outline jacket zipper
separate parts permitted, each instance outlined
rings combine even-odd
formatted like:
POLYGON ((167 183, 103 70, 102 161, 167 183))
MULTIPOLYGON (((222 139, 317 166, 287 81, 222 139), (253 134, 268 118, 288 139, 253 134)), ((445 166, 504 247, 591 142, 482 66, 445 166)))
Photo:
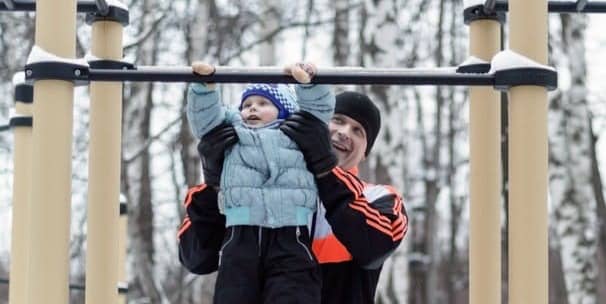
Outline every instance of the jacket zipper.
POLYGON ((300 231, 300 227, 298 225, 296 228, 296 239, 297 243, 299 243, 304 249, 311 261, 313 261, 313 258, 308 248, 300 241, 299 237, 301 233, 300 231))
POLYGON ((262 236, 262 228, 260 225, 258 228, 258 256, 260 257, 262 252, 261 248, 262 236))
POLYGON ((229 239, 223 245, 220 249, 219 254, 218 266, 222 265, 221 264, 222 256, 224 250, 229 243, 233 240, 235 227, 231 227, 231 233, 229 239))

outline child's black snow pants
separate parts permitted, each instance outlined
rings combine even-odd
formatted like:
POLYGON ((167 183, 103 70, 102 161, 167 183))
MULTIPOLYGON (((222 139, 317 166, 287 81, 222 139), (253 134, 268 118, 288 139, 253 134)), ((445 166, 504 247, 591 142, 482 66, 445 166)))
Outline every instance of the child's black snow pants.
POLYGON ((233 226, 227 228, 222 247, 219 256, 219 266, 214 297, 214 304, 253 304, 286 303, 319 304, 321 295, 321 279, 317 262, 311 251, 311 243, 307 227, 303 226, 294 227, 266 228, 255 226, 233 226))

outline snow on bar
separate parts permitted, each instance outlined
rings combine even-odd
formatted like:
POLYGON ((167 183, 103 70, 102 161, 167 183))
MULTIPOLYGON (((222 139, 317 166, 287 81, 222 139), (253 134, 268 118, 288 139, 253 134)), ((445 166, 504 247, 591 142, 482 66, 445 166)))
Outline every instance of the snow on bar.
POLYGON ((83 59, 72 59, 60 57, 49 52, 38 46, 39 45, 34 45, 28 56, 27 65, 42 62, 60 62, 88 67, 88 62, 83 59))
POLYGON ((520 68, 534 68, 546 70, 556 71, 555 69, 549 66, 543 65, 539 63, 510 50, 505 50, 496 54, 493 58, 491 62, 491 68, 489 73, 494 73, 498 71, 515 69, 520 68))
POLYGON ((22 70, 21 72, 18 72, 13 75, 12 82, 13 86, 18 86, 16 85, 24 84, 26 80, 25 79, 25 74, 22 70))

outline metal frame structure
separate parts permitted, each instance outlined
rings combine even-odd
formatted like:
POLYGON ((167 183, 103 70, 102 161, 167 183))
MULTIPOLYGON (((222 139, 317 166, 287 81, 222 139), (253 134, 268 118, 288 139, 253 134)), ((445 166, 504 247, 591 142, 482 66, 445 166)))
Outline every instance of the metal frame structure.
MULTIPOLYGON (((485 108, 479 103, 495 99, 495 92, 483 85, 508 90, 511 104, 510 187, 512 216, 510 236, 511 251, 510 264, 510 303, 547 303, 546 258, 546 194, 547 158, 546 89, 555 86, 553 75, 544 70, 520 69, 491 74, 464 74, 451 70, 334 68, 319 70, 313 82, 333 84, 454 85, 472 86, 471 135, 474 146, 488 145, 490 150, 472 150, 472 167, 478 168, 490 163, 492 169, 473 173, 471 189, 480 189, 489 179, 491 189, 484 193, 474 192, 472 202, 486 199, 494 208, 498 203, 498 186, 493 185, 501 174, 493 168, 499 155, 494 149, 497 144, 494 121, 499 112, 492 106, 485 108), (482 116, 493 117, 492 121, 481 121, 482 116), (490 128, 488 133, 478 132, 482 128, 490 128), (526 239, 531 240, 531 246, 525 243, 526 239)), ((37 290, 37 295, 27 296, 27 303, 64 304, 67 298, 66 249, 65 227, 68 219, 71 137, 73 86, 79 82, 90 83, 96 97, 91 98, 110 104, 115 101, 120 85, 113 82, 134 81, 194 82, 274 82, 293 83, 293 79, 277 68, 248 68, 218 67, 213 76, 194 75, 189 67, 166 68, 154 67, 95 68, 53 63, 40 63, 56 65, 52 68, 29 67, 29 78, 34 80, 34 115, 36 122, 32 138, 33 151, 46 151, 32 156, 33 177, 31 202, 37 204, 36 214, 32 213, 32 244, 42 243, 30 248, 29 256, 31 266, 27 271, 29 288, 37 290), (38 256, 49 243, 56 247, 43 257, 38 256), (114 92, 109 101, 105 93, 114 92)), ((36 44, 60 57, 72 58, 75 52, 75 12, 95 13, 99 18, 92 18, 100 25, 95 36, 99 46, 95 55, 104 60, 119 60, 118 42, 108 49, 108 41, 121 41, 121 28, 114 23, 124 24, 124 20, 109 20, 103 17, 112 11, 105 1, 69 0, 42 1, 4 0, 0 4, 0 11, 37 11, 36 44), (67 22, 54 22, 58 17, 67 22)), ((546 64, 547 48, 547 12, 570 12, 599 13, 606 12, 606 3, 582 1, 557 2, 513 0, 509 1, 488 0, 482 9, 485 14, 508 11, 510 15, 510 45, 513 50, 539 63, 546 64)), ((472 276, 471 303, 496 303, 500 297, 500 285, 485 287, 485 295, 479 295, 483 287, 473 287, 482 280, 495 280, 496 253, 491 249, 490 259, 477 262, 472 270, 490 268, 492 272, 484 277, 472 276)), ((99 280, 87 289, 87 302, 111 303, 115 296, 116 275, 99 276, 99 280)), ((99 140, 91 150, 91 159, 110 153, 115 158, 121 124, 119 120, 111 124, 116 128, 109 136, 95 139, 100 133, 91 131, 91 141, 99 140), (111 150, 100 150, 106 146, 111 146, 111 150)), ((483 39, 495 34, 495 23, 475 20, 471 30, 483 39)), ((91 114, 91 120, 103 121, 119 112, 114 108, 121 105, 121 95, 112 108, 101 106, 91 114)), ((474 246, 474 259, 478 258, 482 246, 494 247, 495 236, 486 234, 474 246)), ((115 192, 115 177, 97 184, 97 192, 115 192)), ((92 166, 89 175, 99 174, 99 168, 120 165, 114 159, 105 164, 100 162, 92 166)), ((494 53, 494 49, 476 47, 472 51, 487 60, 494 53)), ((473 217, 484 215, 482 206, 477 205, 473 217)), ((91 263, 117 263, 114 256, 108 259, 91 263)), ((472 229, 481 231, 488 226, 481 223, 472 229)), ((103 206, 102 211, 111 213, 114 207, 103 206)), ((492 208, 490 218, 496 218, 492 208)), ((87 266, 87 286, 90 271, 87 266)))
MULTIPOLYGON (((77 12, 91 13, 95 12, 104 15, 108 14, 109 10, 109 6, 105 0, 78 0, 77 5, 77 12)), ((0 11, 30 11, 32 12, 36 10, 36 0, 3 0, 0 3, 0 11)))
MULTIPOLYGON (((598 1, 576 0, 578 1, 549 1, 547 5, 549 13, 606 13, 606 2, 598 1)), ((485 12, 489 13, 492 12, 504 12, 509 11, 509 1, 505 0, 486 0, 484 6, 485 12)))

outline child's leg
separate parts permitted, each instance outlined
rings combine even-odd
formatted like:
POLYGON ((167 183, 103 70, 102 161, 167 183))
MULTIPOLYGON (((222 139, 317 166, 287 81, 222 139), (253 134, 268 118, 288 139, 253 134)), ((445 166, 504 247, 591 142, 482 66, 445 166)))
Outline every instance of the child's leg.
POLYGON ((287 227, 272 229, 272 234, 263 250, 268 250, 264 254, 264 262, 265 275, 263 293, 263 303, 276 303, 319 304, 321 296, 321 278, 318 264, 311 250, 311 244, 307 227, 302 226, 300 227, 287 227))
POLYGON ((219 262, 218 274, 216 282, 213 304, 261 304, 261 289, 259 252, 257 239, 259 228, 252 226, 233 226, 227 228, 220 255, 219 262))

